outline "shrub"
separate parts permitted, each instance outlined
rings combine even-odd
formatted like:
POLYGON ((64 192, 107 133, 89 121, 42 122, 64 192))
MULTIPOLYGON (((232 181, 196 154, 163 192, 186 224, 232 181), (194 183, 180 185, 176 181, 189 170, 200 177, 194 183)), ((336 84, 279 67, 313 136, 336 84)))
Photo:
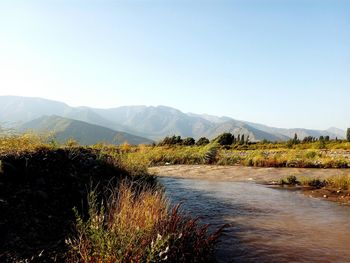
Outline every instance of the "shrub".
POLYGON ((296 176, 292 175, 288 176, 286 179, 282 179, 281 182, 282 185, 286 184, 287 185, 297 185, 301 183, 298 181, 296 176))

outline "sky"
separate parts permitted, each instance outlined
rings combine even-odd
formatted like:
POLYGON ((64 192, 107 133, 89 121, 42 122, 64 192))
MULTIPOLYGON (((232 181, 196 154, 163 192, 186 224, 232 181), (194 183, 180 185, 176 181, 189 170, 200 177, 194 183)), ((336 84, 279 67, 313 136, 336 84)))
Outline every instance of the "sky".
POLYGON ((40 97, 62 101, 72 106, 86 106, 106 108, 128 105, 164 105, 176 108, 184 112, 204 113, 260 123, 276 127, 325 129, 333 126, 345 129, 350 126, 350 1, 344 0, 137 0, 23 0, 0 0, 0 95, 14 95, 40 97))

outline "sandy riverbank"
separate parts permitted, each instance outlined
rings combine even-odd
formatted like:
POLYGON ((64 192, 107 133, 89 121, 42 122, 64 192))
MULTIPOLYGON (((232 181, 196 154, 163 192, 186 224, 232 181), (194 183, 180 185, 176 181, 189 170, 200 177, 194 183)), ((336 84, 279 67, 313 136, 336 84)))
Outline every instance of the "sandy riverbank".
POLYGON ((149 171, 160 176, 167 176, 183 178, 188 178, 212 180, 223 181, 253 181, 261 183, 269 183, 273 181, 277 181, 290 175, 301 176, 324 179, 332 176, 348 174, 350 173, 350 169, 329 169, 307 168, 275 168, 235 166, 226 166, 204 165, 172 165, 168 166, 149 167, 149 171))

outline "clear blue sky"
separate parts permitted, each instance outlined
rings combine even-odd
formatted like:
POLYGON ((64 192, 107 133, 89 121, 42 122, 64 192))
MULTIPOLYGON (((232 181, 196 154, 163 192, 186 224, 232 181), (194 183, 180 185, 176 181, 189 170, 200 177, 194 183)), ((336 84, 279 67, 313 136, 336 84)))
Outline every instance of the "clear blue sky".
POLYGON ((327 128, 331 126, 346 128, 350 123, 350 1, 330 0, 243 0, 239 1, 207 0, 145 0, 141 1, 73 0, 50 0, 36 1, 0 0, 0 95, 38 96, 63 101, 73 106, 84 105, 104 108, 126 105, 166 105, 188 112, 224 115, 239 119, 257 122, 279 127, 327 128))

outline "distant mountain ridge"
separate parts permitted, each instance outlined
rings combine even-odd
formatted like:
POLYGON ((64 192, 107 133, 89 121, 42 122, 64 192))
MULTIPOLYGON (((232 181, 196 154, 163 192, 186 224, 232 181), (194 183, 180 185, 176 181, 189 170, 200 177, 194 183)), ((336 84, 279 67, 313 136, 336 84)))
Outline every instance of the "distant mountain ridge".
POLYGON ((98 143, 120 144, 127 142, 132 145, 145 144, 150 144, 154 141, 148 139, 122 132, 115 131, 111 129, 104 127, 76 120, 66 118, 54 115, 49 116, 43 116, 28 122, 19 127, 19 131, 33 131, 37 133, 52 133, 57 141, 63 143, 69 139, 73 139, 77 141, 82 145, 90 145, 98 143))
POLYGON ((281 141, 291 139, 296 132, 301 139, 307 136, 319 137, 320 135, 341 138, 345 138, 345 131, 334 127, 323 131, 319 130, 303 129, 287 129, 271 127, 261 124, 244 121, 236 120, 229 117, 219 117, 206 114, 183 113, 179 110, 170 107, 162 106, 128 106, 106 109, 98 109, 87 107, 72 107, 64 103, 40 98, 21 97, 11 96, 0 96, 0 123, 10 123, 14 126, 19 127, 25 123, 41 117, 45 115, 54 115, 66 118, 100 126, 116 131, 124 132, 153 140, 158 140, 166 136, 177 134, 183 137, 193 137, 197 139, 203 136, 207 137, 211 139, 224 132, 230 132, 236 135, 241 134, 249 135, 250 140, 255 141, 266 139, 273 141, 281 141))

